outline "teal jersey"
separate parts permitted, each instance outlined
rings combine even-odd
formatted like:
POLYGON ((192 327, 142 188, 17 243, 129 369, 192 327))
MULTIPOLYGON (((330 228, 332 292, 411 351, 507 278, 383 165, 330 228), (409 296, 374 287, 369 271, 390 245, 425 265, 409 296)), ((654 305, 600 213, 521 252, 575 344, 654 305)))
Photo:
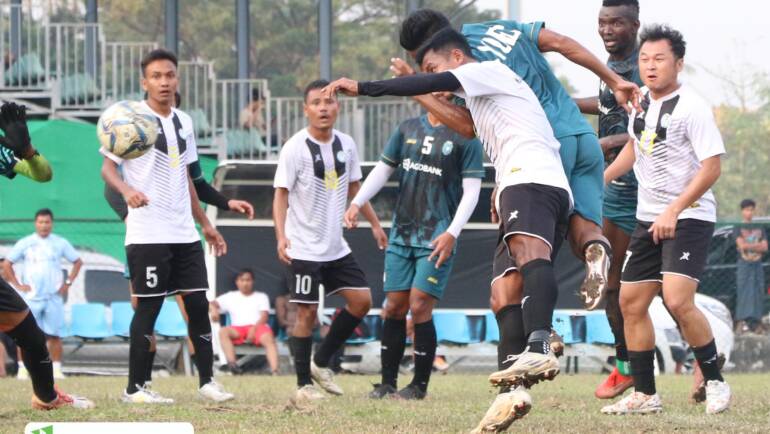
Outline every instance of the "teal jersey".
POLYGON ((538 47, 539 32, 544 26, 544 22, 526 23, 504 20, 497 20, 488 22, 462 25, 462 32, 471 46, 474 57, 480 61, 501 61, 526 82, 538 98, 557 139, 569 136, 594 133, 593 128, 582 115, 576 105, 554 73, 538 47))
POLYGON ((390 138, 381 156, 381 161, 390 166, 398 168, 399 190, 389 242, 393 244, 411 247, 431 248, 430 242, 449 227, 462 197, 462 178, 484 178, 483 157, 483 147, 478 139, 467 139, 445 126, 431 127, 426 115, 402 122, 390 138))
POLYGON ((12 151, 3 146, 0 145, 0 175, 4 176, 12 180, 16 175, 14 171, 14 167, 17 163, 17 160, 14 155, 12 151))

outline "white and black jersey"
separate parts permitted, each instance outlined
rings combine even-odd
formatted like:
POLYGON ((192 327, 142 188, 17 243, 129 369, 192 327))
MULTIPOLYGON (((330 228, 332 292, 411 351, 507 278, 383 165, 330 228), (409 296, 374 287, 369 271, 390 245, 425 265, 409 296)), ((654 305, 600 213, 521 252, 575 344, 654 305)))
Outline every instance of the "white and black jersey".
POLYGON ((126 220, 126 245, 137 244, 166 244, 199 242, 200 238, 195 226, 192 214, 188 180, 188 165, 196 161, 198 157, 192 120, 188 114, 173 108, 172 113, 165 117, 155 112, 144 102, 144 107, 156 116, 161 128, 155 146, 142 156, 134 159, 124 160, 102 148, 100 152, 120 166, 124 181, 132 188, 146 195, 149 200, 148 205, 140 208, 129 208, 126 220))
MULTIPOLYGON (((701 167, 701 161, 725 153, 724 143, 717 127, 709 104, 685 85, 670 94, 657 100, 651 97, 648 88, 642 88, 644 99, 642 103, 643 112, 639 113, 635 110, 631 113, 628 131, 634 141, 635 162, 633 168, 639 184, 638 195, 637 220, 651 222, 659 215, 685 190, 701 167)), ((680 214, 679 219, 696 219, 711 222, 716 222, 716 200, 710 188, 704 195, 680 214)))
POLYGON ((273 187, 289 189, 289 205, 286 226, 286 235, 291 244, 288 253, 291 258, 308 261, 323 262, 336 260, 352 252, 342 235, 342 223, 347 204, 349 183, 359 181, 362 177, 355 141, 348 135, 333 129, 332 141, 324 143, 312 137, 304 128, 286 142, 281 150, 273 187))
POLYGON ((547 117, 536 95, 520 77, 504 64, 493 61, 468 63, 450 71, 463 86, 455 93, 464 99, 472 115, 476 130, 495 169, 499 193, 507 186, 528 183, 540 184, 564 189, 569 195, 571 203, 571 191, 559 155, 560 144, 556 139, 547 117))

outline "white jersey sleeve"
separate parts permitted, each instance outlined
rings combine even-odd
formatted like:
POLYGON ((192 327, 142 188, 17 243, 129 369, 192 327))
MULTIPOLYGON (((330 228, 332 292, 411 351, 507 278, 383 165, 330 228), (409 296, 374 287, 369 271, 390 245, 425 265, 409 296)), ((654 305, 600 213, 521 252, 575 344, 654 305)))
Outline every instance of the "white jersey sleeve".
POLYGON ((521 79, 512 71, 508 67, 497 61, 480 62, 468 63, 450 71, 458 80, 461 84, 463 93, 465 97, 475 97, 501 94, 506 95, 516 95, 516 86, 512 86, 512 83, 520 83, 521 79))
POLYGON ((696 155, 699 161, 703 161, 711 157, 718 155, 725 154, 726 152, 722 137, 717 127, 712 111, 706 106, 701 106, 697 109, 693 110, 687 123, 686 132, 696 155))
POLYGON ((357 146, 355 142, 351 138, 351 150, 350 173, 349 182, 355 182, 359 181, 363 178, 359 156, 357 150, 357 146))
POLYGON ((297 174, 295 164, 296 159, 295 148, 293 142, 287 142, 282 149, 279 155, 279 159, 273 184, 274 188, 287 188, 290 192, 293 188, 297 178, 297 174))
POLYGON ((125 161, 121 158, 106 150, 106 149, 102 147, 98 150, 102 155, 109 159, 119 166, 125 161))

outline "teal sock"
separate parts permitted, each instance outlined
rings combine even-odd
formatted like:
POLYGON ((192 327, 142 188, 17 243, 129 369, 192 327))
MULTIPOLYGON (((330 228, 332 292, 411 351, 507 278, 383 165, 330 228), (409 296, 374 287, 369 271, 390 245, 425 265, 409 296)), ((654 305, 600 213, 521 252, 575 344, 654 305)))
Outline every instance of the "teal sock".
POLYGON ((616 366, 620 374, 626 376, 630 376, 630 365, 629 361, 622 361, 618 359, 616 359, 616 366))

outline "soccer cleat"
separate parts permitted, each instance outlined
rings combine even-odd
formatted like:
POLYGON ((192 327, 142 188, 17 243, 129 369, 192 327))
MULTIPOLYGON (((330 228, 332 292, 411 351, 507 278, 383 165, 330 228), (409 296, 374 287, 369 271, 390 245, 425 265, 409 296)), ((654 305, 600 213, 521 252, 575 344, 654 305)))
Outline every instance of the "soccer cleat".
POLYGON ((332 369, 319 367, 311 360, 311 378, 318 383, 320 387, 330 394, 337 395, 343 395, 344 393, 340 386, 337 385, 333 380, 334 375, 332 369))
POLYGON ((307 384, 297 389, 290 399, 290 403, 292 407, 299 410, 303 410, 309 408, 313 402, 325 399, 327 397, 312 384, 307 384))
MULTIPOLYGON (((690 400, 691 402, 697 404, 706 401, 706 383, 697 360, 694 365, 693 380, 693 387, 691 391, 690 400)), ((717 364, 719 369, 722 369, 726 361, 725 353, 718 353, 717 358, 717 364)))
POLYGON ((33 409, 40 410, 51 410, 65 407, 69 407, 77 409, 91 409, 95 407, 95 404, 87 398, 67 394, 57 389, 55 389, 57 396, 52 402, 46 403, 39 399, 34 394, 32 397, 31 404, 33 409))
POLYGON ((217 403, 224 402, 234 399, 234 394, 225 391, 223 387, 218 383, 212 380, 206 384, 199 388, 199 395, 204 398, 217 403))
POLYGON ((490 433, 503 432, 515 421, 525 416, 530 410, 532 405, 530 396, 524 388, 517 388, 508 392, 498 394, 496 398, 478 425, 472 432, 472 434, 481 433, 490 433))
POLYGON ((382 399, 390 395, 396 394, 398 392, 396 388, 389 384, 374 384, 374 389, 368 395, 370 399, 382 399))
POLYGON ((706 389, 706 414, 715 414, 723 412, 729 408, 731 399, 731 390, 728 384, 725 381, 711 380, 707 382, 706 389))
POLYGON ((29 380, 29 374, 25 366, 19 365, 16 377, 19 380, 29 380))
POLYGON ((643 414, 658 413, 662 411, 662 403, 657 393, 653 395, 647 395, 643 393, 634 391, 616 403, 606 406, 601 409, 601 413, 612 415, 643 414))
POLYGON ((404 400, 422 400, 426 398, 427 392, 415 385, 409 384, 394 395, 393 396, 394 398, 404 400))
POLYGON ((543 380, 553 380, 559 373, 559 363, 552 351, 547 354, 541 354, 527 351, 517 356, 516 360, 511 366, 504 370, 493 373, 489 377, 490 383, 495 386, 524 386, 529 387, 543 380))
POLYGON ((564 345, 563 339, 556 331, 552 329, 550 336, 550 341, 551 339, 550 346, 551 350, 557 358, 563 356, 565 346, 564 345))
POLYGON ((166 398, 155 392, 144 387, 138 387, 137 391, 131 394, 124 390, 121 402, 135 404, 173 404, 174 400, 171 398, 166 398))
POLYGON ((633 377, 622 375, 616 367, 603 383, 599 385, 595 391, 596 398, 603 399, 611 399, 620 395, 633 385, 633 377))
POLYGON ((434 360, 433 366, 434 367, 432 368, 441 373, 446 374, 449 368, 450 368, 450 364, 446 361, 445 357, 441 356, 436 356, 434 360))
POLYGON ((587 247, 585 252, 586 266, 586 276, 580 288, 579 294, 582 299, 585 309, 592 310, 598 306, 602 299, 606 288, 607 281, 607 276, 610 264, 610 256, 601 243, 593 242, 587 247))

